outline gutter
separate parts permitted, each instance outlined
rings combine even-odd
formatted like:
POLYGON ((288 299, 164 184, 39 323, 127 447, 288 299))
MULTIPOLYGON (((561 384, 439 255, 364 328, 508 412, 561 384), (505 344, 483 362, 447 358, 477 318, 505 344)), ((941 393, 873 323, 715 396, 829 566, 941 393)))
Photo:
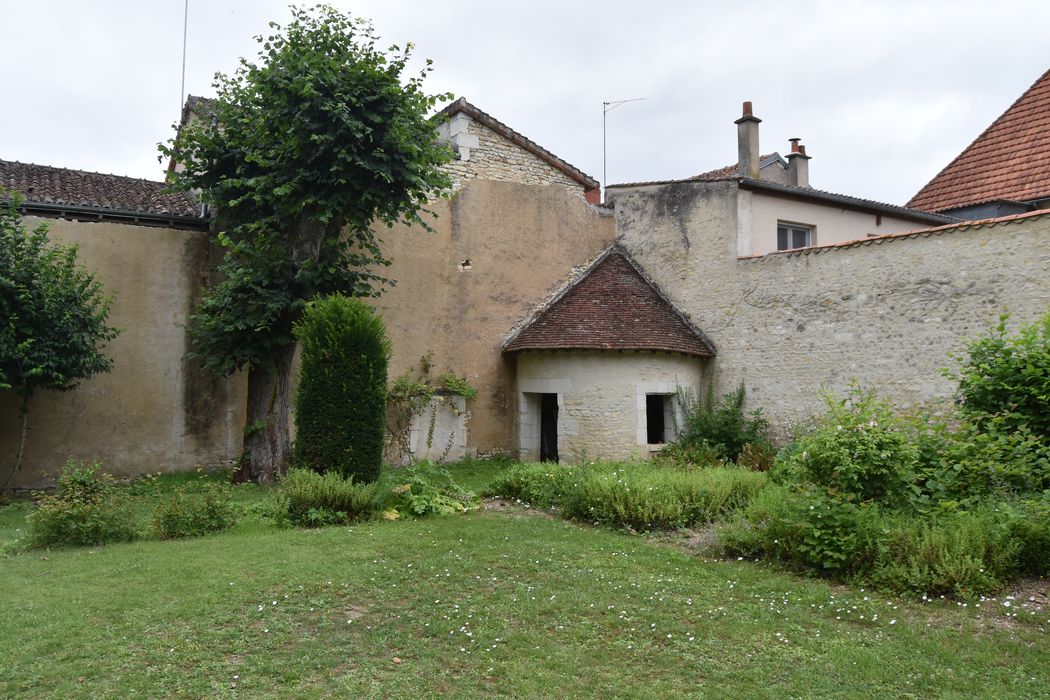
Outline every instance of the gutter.
POLYGON ((208 231, 210 220, 202 217, 159 213, 141 212, 68 204, 57 204, 26 201, 20 207, 23 214, 36 214, 53 218, 61 218, 80 221, 102 221, 202 231, 208 231))

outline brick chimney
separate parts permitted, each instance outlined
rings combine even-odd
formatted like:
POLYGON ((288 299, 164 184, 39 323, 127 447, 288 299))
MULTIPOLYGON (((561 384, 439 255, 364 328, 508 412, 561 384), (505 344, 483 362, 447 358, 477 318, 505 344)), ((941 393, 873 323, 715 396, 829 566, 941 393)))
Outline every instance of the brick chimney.
POLYGON ((751 102, 746 100, 743 104, 743 116, 734 122, 738 125, 738 160, 739 174, 743 177, 755 179, 760 178, 759 124, 761 120, 753 115, 751 102))
POLYGON ((790 138, 791 150, 787 157, 788 163, 788 176, 789 184, 796 187, 809 188, 809 176, 808 161, 811 157, 806 154, 806 147, 799 144, 800 138, 790 138))

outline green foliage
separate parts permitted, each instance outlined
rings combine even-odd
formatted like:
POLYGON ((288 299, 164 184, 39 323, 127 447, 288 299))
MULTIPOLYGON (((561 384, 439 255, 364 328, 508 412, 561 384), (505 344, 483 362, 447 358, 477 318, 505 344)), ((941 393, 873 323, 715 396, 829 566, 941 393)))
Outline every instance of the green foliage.
POLYGON ((100 465, 87 466, 71 459, 64 467, 58 479, 58 490, 52 494, 41 494, 37 508, 28 517, 31 545, 38 547, 61 545, 97 545, 131 540, 136 536, 127 502, 115 488, 111 477, 99 472, 100 465))
POLYGON ((452 515, 478 509, 479 505, 477 497, 471 492, 458 485, 447 470, 428 462, 420 462, 403 469, 390 471, 387 476, 382 508, 395 511, 399 514, 416 516, 437 515, 452 515))
POLYGON ((294 525, 312 527, 334 524, 349 523, 369 513, 377 488, 377 483, 355 483, 352 477, 344 477, 337 472, 320 473, 307 469, 291 469, 279 482, 280 508, 286 512, 288 522, 294 525))
POLYGON ((7 196, 0 188, 0 387, 13 388, 26 402, 36 389, 69 390, 75 388, 81 380, 110 370, 113 362, 102 354, 102 346, 117 335, 118 330, 106 325, 111 301, 104 297, 101 284, 76 263, 76 247, 49 243, 45 224, 27 232, 18 211, 22 199, 17 195, 7 196))
POLYGON ((295 446, 296 464, 321 472, 335 471, 361 482, 374 481, 379 475, 382 459, 386 405, 385 390, 390 347, 382 320, 362 301, 332 294, 311 302, 302 318, 294 328, 302 348, 302 361, 296 404, 297 436, 295 446))
POLYGON ((889 406, 878 401, 873 393, 858 390, 855 386, 844 399, 827 396, 829 409, 822 422, 816 429, 799 439, 794 447, 774 468, 773 479, 781 483, 790 482, 814 484, 827 489, 829 493, 844 500, 871 501, 901 505, 909 495, 907 487, 918 458, 918 450, 912 442, 902 421, 895 416, 889 406))
POLYGON ((745 413, 746 393, 745 385, 741 383, 737 390, 726 394, 716 404, 710 387, 701 396, 689 390, 680 388, 678 392, 678 400, 684 414, 684 425, 680 426, 677 444, 685 456, 692 457, 691 451, 698 446, 707 446, 699 452, 701 459, 712 453, 722 460, 735 461, 747 444, 767 444, 768 423, 759 410, 745 413))
POLYGON ((232 526, 236 520, 228 490, 215 484, 208 484, 200 491, 191 493, 181 489, 176 490, 172 496, 158 506, 154 520, 154 529, 157 535, 164 539, 171 539, 200 536, 224 530, 232 526))
POLYGON ((992 335, 978 339, 969 344, 958 375, 948 375, 957 380, 962 412, 967 418, 982 428, 993 422, 997 431, 1026 430, 1039 439, 1050 442, 1050 312, 1040 320, 1021 328, 1015 336, 1006 335, 1007 314, 1002 315, 996 330, 992 335))
POLYGON ((382 280, 369 269, 384 262, 372 225, 377 221, 389 225, 402 220, 426 226, 419 213, 426 202, 451 184, 440 166, 451 157, 449 149, 434 139, 435 122, 427 116, 444 96, 428 96, 421 87, 430 63, 417 75, 406 75, 412 45, 381 50, 372 25, 323 5, 312 9, 292 8, 292 20, 285 28, 271 23, 271 34, 257 37, 260 49, 256 64, 243 59, 234 75, 217 74, 215 80, 217 99, 160 151, 186 167, 172 175, 176 188, 201 191, 204 201, 216 208, 215 224, 227 253, 219 269, 223 280, 207 292, 192 323, 198 356, 206 366, 227 374, 244 367, 272 368, 274 353, 292 342, 291 327, 308 299, 320 294, 369 295, 382 280))
POLYGON ((530 464, 511 469, 493 482, 488 491, 501 496, 518 499, 542 508, 559 507, 566 517, 636 530, 672 529, 696 525, 717 519, 750 500, 766 483, 765 475, 732 468, 714 468, 686 471, 639 464, 595 463, 582 467, 547 464, 530 464))

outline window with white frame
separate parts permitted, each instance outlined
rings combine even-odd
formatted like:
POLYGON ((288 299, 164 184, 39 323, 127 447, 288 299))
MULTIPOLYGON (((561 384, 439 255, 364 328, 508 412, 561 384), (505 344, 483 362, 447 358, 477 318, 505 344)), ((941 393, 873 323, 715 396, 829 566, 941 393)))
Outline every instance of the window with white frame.
POLYGON ((808 225, 784 222, 778 222, 777 231, 777 251, 789 250, 811 246, 815 244, 814 237, 814 228, 808 225))

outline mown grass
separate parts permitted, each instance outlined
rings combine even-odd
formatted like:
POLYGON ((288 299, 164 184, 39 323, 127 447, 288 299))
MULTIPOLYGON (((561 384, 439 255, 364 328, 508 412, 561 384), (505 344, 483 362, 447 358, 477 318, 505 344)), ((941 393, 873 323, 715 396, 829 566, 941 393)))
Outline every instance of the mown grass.
MULTIPOLYGON (((738 697, 1039 697, 1050 689, 1045 619, 1023 625, 989 611, 944 604, 913 604, 785 575, 751 562, 705 560, 632 536, 514 511, 306 530, 278 530, 251 516, 226 534, 174 542, 143 541, 100 548, 21 552, 0 561, 0 578, 10 601, 0 608, 0 697, 395 697, 738 697)), ((23 505, 0 509, 1 539, 9 537, 25 514, 23 505)), ((242 503, 263 502, 269 492, 253 488, 236 492, 242 503)))

